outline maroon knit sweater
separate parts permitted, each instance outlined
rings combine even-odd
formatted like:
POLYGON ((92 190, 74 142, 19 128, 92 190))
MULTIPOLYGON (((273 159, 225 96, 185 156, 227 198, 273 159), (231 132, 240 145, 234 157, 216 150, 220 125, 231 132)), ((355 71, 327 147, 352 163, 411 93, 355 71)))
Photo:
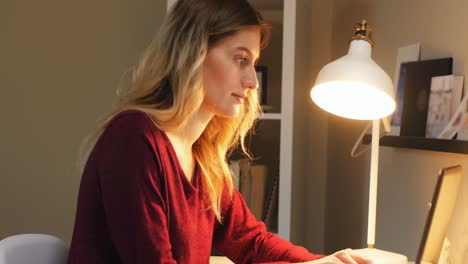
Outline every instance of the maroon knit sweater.
POLYGON ((212 211, 205 208, 203 190, 201 169, 196 168, 192 182, 188 181, 180 165, 174 150, 166 134, 155 126, 147 115, 138 111, 126 111, 115 116, 99 139, 88 160, 81 180, 75 224, 68 260, 68 264, 92 264, 123 263, 127 264, 154 263, 208 263, 212 245, 236 263, 282 262, 298 262, 316 259, 322 256, 309 253, 304 247, 295 246, 274 234, 267 232, 265 225, 252 215, 239 192, 235 190, 232 199, 225 190, 222 201, 222 225, 217 221, 212 211))

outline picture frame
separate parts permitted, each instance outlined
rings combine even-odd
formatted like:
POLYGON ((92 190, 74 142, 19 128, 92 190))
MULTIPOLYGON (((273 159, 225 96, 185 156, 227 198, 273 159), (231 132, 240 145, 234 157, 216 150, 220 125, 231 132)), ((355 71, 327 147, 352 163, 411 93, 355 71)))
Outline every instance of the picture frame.
POLYGON ((268 70, 267 66, 255 66, 258 83, 259 84, 258 91, 259 101, 260 105, 267 105, 267 84, 268 70))
POLYGON ((453 57, 446 57, 448 58, 443 58, 402 63, 401 66, 401 71, 405 71, 405 76, 402 84, 404 91, 402 101, 403 101, 401 113, 400 136, 405 136, 426 137, 426 128, 428 113, 429 99, 432 77, 438 76, 451 75, 452 73, 453 57))

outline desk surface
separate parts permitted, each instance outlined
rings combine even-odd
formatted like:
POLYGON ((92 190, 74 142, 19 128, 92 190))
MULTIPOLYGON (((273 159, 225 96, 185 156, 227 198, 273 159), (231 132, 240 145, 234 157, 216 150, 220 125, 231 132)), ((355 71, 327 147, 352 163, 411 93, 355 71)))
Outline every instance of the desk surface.
POLYGON ((211 256, 210 259, 210 264, 232 264, 234 263, 227 258, 228 257, 215 256, 211 256))

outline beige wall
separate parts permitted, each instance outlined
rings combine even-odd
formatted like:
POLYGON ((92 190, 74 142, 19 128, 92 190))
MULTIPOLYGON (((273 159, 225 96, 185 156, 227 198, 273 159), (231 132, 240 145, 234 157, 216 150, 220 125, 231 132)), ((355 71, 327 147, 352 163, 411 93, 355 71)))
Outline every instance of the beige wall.
MULTIPOLYGON (((365 246, 367 198, 367 178, 368 172, 367 167, 368 159, 365 155, 355 159, 351 158, 350 153, 353 145, 362 129, 364 123, 328 115, 328 136, 327 141, 328 145, 326 197, 325 236, 325 252, 330 253, 345 248, 359 248, 365 246)), ((333 26, 331 42, 332 54, 330 61, 342 56, 346 53, 355 22, 361 19, 360 15, 355 13, 361 11, 366 12, 367 6, 361 1, 345 1, 335 0, 333 12, 333 26)))
MULTIPOLYGON (((468 35, 466 28, 468 24, 468 2, 460 0, 439 1, 435 0, 353 0, 335 0, 333 38, 332 46, 334 58, 344 55, 352 32, 353 22, 365 17, 374 28, 374 37, 376 44, 373 53, 374 60, 381 65, 386 72, 393 77, 397 47, 417 42, 422 43, 421 58, 426 59, 454 56, 454 73, 467 77, 468 35)), ((377 248, 404 253, 413 260, 416 254, 428 209, 427 204, 431 198, 438 170, 442 167, 461 163, 465 168, 463 184, 450 227, 448 236, 452 243, 453 264, 468 263, 468 159, 466 155, 381 147, 379 181, 377 232, 377 248)), ((328 168, 326 248, 330 251, 344 247, 365 247, 367 197, 369 155, 352 160, 348 154, 364 123, 330 117, 328 144, 329 157, 328 168)))
POLYGON ((333 1, 311 0, 297 0, 295 75, 294 109, 293 159, 291 239, 297 243, 303 245, 313 252, 324 252, 325 210, 325 194, 327 147, 327 121, 326 114, 315 106, 310 99, 309 92, 321 67, 330 60, 331 50, 330 44, 331 40, 333 1))
POLYGON ((69 242, 73 226, 77 193, 80 175, 76 171, 75 163, 80 142, 94 127, 96 119, 111 109, 116 98, 115 91, 121 75, 136 59, 156 31, 165 13, 166 5, 164 0, 154 0, 132 1, 128 0, 110 1, 60 1, 56 0, 34 1, 6 1, 0 10, 2 33, 0 44, 0 120, 1 124, 0 141, 0 239, 11 234, 32 232, 53 234, 69 242))

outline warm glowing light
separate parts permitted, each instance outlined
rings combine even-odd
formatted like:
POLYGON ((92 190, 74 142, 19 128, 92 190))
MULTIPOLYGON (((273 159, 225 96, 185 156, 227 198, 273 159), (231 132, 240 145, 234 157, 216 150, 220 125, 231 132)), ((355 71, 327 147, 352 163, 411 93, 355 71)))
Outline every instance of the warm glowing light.
POLYGON ((332 81, 319 84, 312 89, 310 94, 313 101, 320 107, 326 111, 336 115, 352 119, 367 120, 373 120, 382 118, 391 114, 396 108, 395 102, 391 96, 381 90, 364 83, 352 81, 332 81))

